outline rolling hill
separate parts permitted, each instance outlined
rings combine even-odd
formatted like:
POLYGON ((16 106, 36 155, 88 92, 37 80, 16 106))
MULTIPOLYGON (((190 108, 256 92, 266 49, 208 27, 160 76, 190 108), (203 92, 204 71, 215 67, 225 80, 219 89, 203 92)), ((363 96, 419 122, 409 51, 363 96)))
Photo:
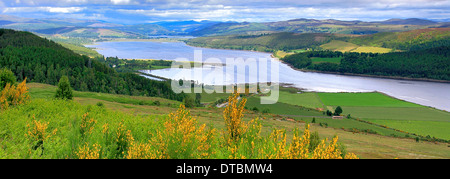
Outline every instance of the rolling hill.
POLYGON ((343 21, 331 19, 324 20, 308 19, 293 19, 293 20, 273 22, 261 23, 244 22, 240 23, 235 22, 233 23, 220 23, 191 33, 191 35, 198 36, 215 36, 220 35, 243 34, 258 34, 272 32, 283 32, 306 33, 327 33, 350 34, 359 34, 357 35, 372 34, 382 32, 397 32, 428 28, 431 27, 439 27, 447 24, 421 19, 393 19, 385 21, 377 22, 349 21, 343 21))

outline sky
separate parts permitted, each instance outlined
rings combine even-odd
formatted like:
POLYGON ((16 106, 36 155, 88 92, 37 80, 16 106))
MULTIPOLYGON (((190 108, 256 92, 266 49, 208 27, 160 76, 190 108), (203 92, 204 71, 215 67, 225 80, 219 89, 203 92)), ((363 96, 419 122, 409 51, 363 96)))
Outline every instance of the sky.
POLYGON ((348 20, 377 21, 395 18, 420 18, 436 20, 450 20, 450 0, 327 0, 240 0, 236 1, 224 0, 113 0, 0 0, 0 14, 12 15, 31 18, 69 18, 95 20, 125 24, 151 23, 159 21, 212 20, 210 21, 269 22, 280 21, 301 18, 348 20))

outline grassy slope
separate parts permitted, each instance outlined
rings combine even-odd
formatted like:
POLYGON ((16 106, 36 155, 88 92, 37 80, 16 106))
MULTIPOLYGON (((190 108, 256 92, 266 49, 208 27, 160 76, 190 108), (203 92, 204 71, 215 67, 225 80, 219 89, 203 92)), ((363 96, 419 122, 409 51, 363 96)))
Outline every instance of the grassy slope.
POLYGON ((448 39, 450 36, 450 28, 430 28, 426 29, 422 29, 414 30, 403 32, 387 32, 368 35, 351 38, 348 41, 355 44, 363 46, 382 47, 390 48, 394 47, 398 44, 406 43, 411 44, 420 44, 437 40, 444 39, 448 39))
POLYGON ((334 51, 349 52, 359 47, 358 45, 351 43, 343 41, 338 40, 334 40, 326 44, 321 45, 320 47, 324 49, 334 51))
MULTIPOLYGON (((338 134, 340 142, 344 144, 349 152, 354 152, 359 156, 363 158, 450 158, 450 154, 448 150, 447 144, 423 142, 418 143, 411 139, 402 139, 370 134, 355 133, 347 132, 341 129, 320 127, 316 124, 312 124, 312 131, 318 131, 321 138, 331 138, 338 134)), ((137 105, 132 102, 120 103, 104 99, 118 98, 128 102, 128 96, 124 96, 107 94, 91 95, 90 93, 84 94, 86 92, 75 92, 75 101, 84 105, 94 105, 99 102, 103 102, 109 113, 110 112, 114 113, 110 115, 121 116, 125 119, 130 117, 126 113, 130 113, 139 118, 165 116, 170 112, 174 112, 178 108, 175 108, 163 105, 159 106, 147 105, 137 105), (125 114, 120 113, 125 112, 125 114)), ((247 112, 245 116, 245 120, 249 120, 258 116, 262 119, 263 133, 267 133, 267 131, 273 128, 282 128, 286 129, 288 138, 293 136, 291 132, 294 127, 304 128, 305 123, 296 123, 282 120, 280 121, 270 115, 262 115, 258 113, 247 112)), ((222 109, 196 108, 191 110, 192 115, 198 118, 200 123, 205 123, 217 128, 223 128, 222 109)), ((40 98, 51 98, 55 90, 55 86, 33 83, 28 85, 30 88, 30 94, 33 100, 40 98)), ((322 122, 332 122, 340 123, 355 122, 352 120, 336 120, 317 118, 317 123, 322 122)), ((312 94, 304 93, 308 95, 300 97, 306 99, 319 99, 317 98, 310 98, 312 94)), ((144 97, 135 97, 140 100, 155 99, 144 97)), ((136 120, 135 124, 137 129, 141 124, 136 120)), ((168 101, 169 103, 179 103, 175 101, 168 101)), ((77 111, 78 107, 70 110, 77 111)), ((368 124, 360 123, 363 126, 368 124)))
POLYGON ((98 53, 98 52, 94 50, 80 45, 76 45, 68 43, 60 42, 56 42, 67 48, 79 54, 84 55, 91 57, 101 57, 102 55, 98 53))

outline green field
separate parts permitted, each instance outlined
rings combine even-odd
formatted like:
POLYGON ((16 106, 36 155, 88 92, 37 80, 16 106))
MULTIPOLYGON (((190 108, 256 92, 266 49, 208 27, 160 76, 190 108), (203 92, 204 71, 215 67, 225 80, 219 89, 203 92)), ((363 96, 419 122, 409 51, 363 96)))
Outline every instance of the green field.
POLYGON ((410 133, 419 134, 424 136, 435 137, 446 139, 450 139, 450 133, 449 131, 450 127, 450 123, 448 120, 447 122, 431 121, 425 120, 427 121, 419 121, 415 120, 411 121, 407 120, 368 120, 371 121, 371 122, 387 126, 404 131, 408 131, 410 133))
POLYGON ((403 101, 395 99, 379 93, 318 93, 319 97, 330 110, 334 109, 337 106, 342 106, 344 116, 349 114, 353 117, 372 122, 379 125, 383 125, 388 127, 423 136, 429 135, 437 138, 449 140, 450 138, 450 134, 448 131, 450 123, 450 113, 403 101))
POLYGON ((280 91, 279 94, 279 100, 277 101, 284 103, 294 105, 300 105, 309 108, 315 109, 324 107, 320 100, 320 99, 317 94, 318 93, 293 93, 285 91, 280 91))
POLYGON ((315 116, 316 123, 327 123, 327 127, 350 129, 365 130, 369 130, 381 135, 394 136, 410 136, 419 135, 423 137, 427 135, 441 139, 450 139, 450 134, 447 129, 450 124, 450 113, 443 111, 400 100, 388 96, 380 93, 298 93, 294 90, 281 89, 279 99, 277 105, 273 106, 267 106, 256 104, 258 101, 250 101, 250 106, 255 106, 259 109, 269 108, 271 113, 287 116, 299 121, 312 122, 313 116, 315 116), (298 110, 300 106, 312 109, 320 109, 333 111, 338 106, 342 106, 344 116, 350 115, 353 119, 334 120, 326 117, 326 115, 306 115, 298 110), (372 123, 374 124, 362 123, 354 119, 358 119, 372 123))
POLYGON ((274 104, 261 104, 260 98, 259 96, 256 96, 248 98, 246 107, 250 110, 251 110, 256 107, 260 112, 264 111, 265 110, 269 110, 268 112, 273 114, 284 115, 305 116, 323 116, 323 113, 318 111, 298 106, 295 105, 278 102, 274 104))
POLYGON ((421 107, 420 105, 399 100, 395 99, 383 94, 379 93, 317 93, 325 105, 330 106, 366 106, 389 107, 421 107))
POLYGON ((326 44, 321 45, 320 47, 326 50, 337 51, 345 52, 349 52, 359 47, 358 45, 351 43, 338 40, 332 40, 332 41, 326 44))
MULTIPOLYGON (((159 105, 177 108, 180 102, 169 100, 163 98, 151 97, 134 96, 120 95, 115 95, 104 93, 86 92, 74 91, 74 98, 86 98, 99 100, 118 103, 126 104, 141 105, 147 105, 156 106, 155 101, 159 101, 159 105)), ((27 84, 30 88, 29 92, 32 97, 37 98, 51 98, 55 96, 56 87, 51 85, 36 83, 27 84)))

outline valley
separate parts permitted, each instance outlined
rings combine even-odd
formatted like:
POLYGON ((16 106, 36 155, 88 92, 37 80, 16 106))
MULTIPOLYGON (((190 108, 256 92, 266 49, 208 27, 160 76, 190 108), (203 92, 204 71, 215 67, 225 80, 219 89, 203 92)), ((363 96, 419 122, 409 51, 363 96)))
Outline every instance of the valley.
POLYGON ((275 22, 173 21, 136 24, 117 24, 94 20, 20 18, 0 14, 0 79, 15 78, 11 86, 27 83, 27 101, 15 105, 13 88, 3 87, 0 97, 0 158, 101 158, 108 159, 131 158, 211 158, 228 159, 245 158, 250 159, 273 158, 319 158, 320 147, 336 147, 332 154, 337 158, 388 159, 433 159, 450 158, 450 105, 450 76, 449 63, 450 29, 447 22, 438 22, 422 19, 392 19, 384 21, 348 21, 328 19, 296 19, 275 22), (270 76, 270 84, 280 85, 279 91, 234 94, 226 93, 175 93, 170 86, 172 81, 211 88, 218 84, 228 86, 240 83, 252 84, 265 82, 253 77, 258 74, 244 71, 224 72, 227 66, 238 67, 242 66, 255 67, 259 70, 260 60, 249 63, 236 61, 232 64, 225 64, 225 58, 268 59, 270 63, 279 66, 279 73, 270 76), (59 80, 67 76, 74 100, 55 99, 55 92, 61 88, 59 80), (305 155, 294 155, 291 149, 298 141, 307 142, 305 155), (199 53, 202 60, 217 58, 218 64, 206 63, 207 68, 199 68, 195 61, 199 53), (276 92, 279 98, 272 104, 261 104, 261 99, 276 92), (228 120, 236 120, 242 124, 236 134, 230 134, 230 124, 228 120), (173 61, 190 62, 189 69, 171 68, 173 61), (244 77, 233 81, 219 80, 222 76, 244 77), (33 124, 43 138, 36 137, 32 129, 33 124), (308 135, 312 135, 306 140, 298 139, 308 135), (201 71, 201 76, 189 75, 201 71), (323 146, 315 145, 323 140, 323 146))

